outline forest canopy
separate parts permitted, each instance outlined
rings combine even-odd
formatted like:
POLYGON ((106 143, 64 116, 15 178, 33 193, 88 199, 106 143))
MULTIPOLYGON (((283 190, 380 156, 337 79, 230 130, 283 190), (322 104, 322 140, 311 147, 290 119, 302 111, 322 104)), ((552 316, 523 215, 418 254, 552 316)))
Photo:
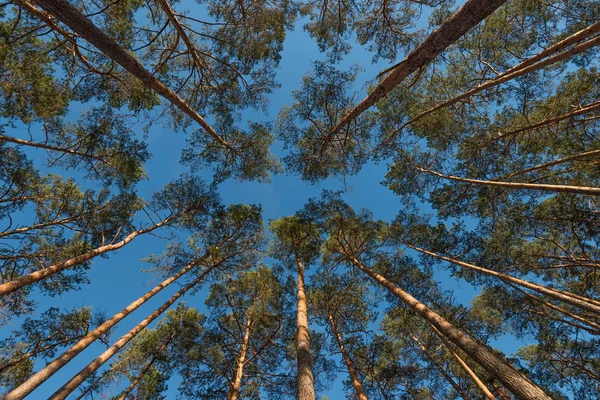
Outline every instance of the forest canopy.
POLYGON ((433 0, 10 0, 0 4, 0 394, 3 399, 359 399, 500 399, 598 399, 600 388, 600 2, 593 0, 433 0))

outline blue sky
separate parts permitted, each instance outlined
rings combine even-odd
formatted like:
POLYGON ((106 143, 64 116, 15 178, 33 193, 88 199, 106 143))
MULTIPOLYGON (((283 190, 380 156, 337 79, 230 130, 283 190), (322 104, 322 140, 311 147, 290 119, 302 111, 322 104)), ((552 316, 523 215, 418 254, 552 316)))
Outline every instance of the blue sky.
MULTIPOLYGON (((275 176, 270 183, 242 182, 231 180, 220 185, 220 194, 225 204, 238 203, 261 204, 264 211, 264 221, 292 214, 304 205, 309 198, 318 196, 323 189, 346 190, 345 200, 356 209, 366 208, 372 211, 375 218, 391 221, 401 207, 398 198, 381 183, 387 170, 387 165, 368 163, 358 175, 348 178, 345 188, 340 180, 330 179, 315 185, 300 180, 297 176, 282 174, 275 176)), ((66 310, 78 306, 88 305, 112 315, 146 292, 157 283, 159 279, 140 271, 150 266, 139 261, 148 255, 162 252, 166 244, 161 231, 155 236, 146 235, 137 239, 118 251, 110 254, 108 259, 96 259, 87 274, 92 284, 84 286, 82 290, 55 297, 38 297, 39 305, 36 315, 53 305, 66 310)), ((312 61, 325 59, 315 44, 299 26, 295 31, 289 33, 285 43, 278 75, 282 87, 269 96, 270 103, 267 117, 258 115, 258 119, 273 119, 281 107, 291 102, 291 91, 299 87, 303 74, 310 70, 312 61)), ((186 170, 178 164, 181 148, 185 147, 185 135, 173 132, 157 123, 149 132, 147 141, 153 157, 147 165, 150 180, 140 183, 139 192, 145 197, 186 170)), ((91 346, 34 392, 29 399, 45 399, 102 351, 103 347, 96 344, 91 346)), ((112 337, 113 341, 129 330, 178 290, 179 285, 172 285, 129 316, 118 325, 112 337)), ((358 63, 363 69, 356 81, 359 87, 376 76, 379 72, 389 66, 386 61, 372 66, 370 53, 356 46, 341 64, 342 68, 358 63)), ((477 291, 465 282, 458 282, 443 271, 435 275, 445 289, 454 289, 456 300, 467 304, 477 291)), ((184 296, 186 303, 203 311, 206 288, 193 296, 184 296)), ((328 392, 320 393, 334 399, 343 398, 341 379, 346 379, 345 375, 341 374, 328 392)), ((517 348, 514 339, 508 338, 495 344, 509 354, 517 348)), ((5 337, 17 324, 1 329, 0 337, 5 337)), ((185 3, 177 6, 179 10, 187 8, 192 9, 197 5, 185 3)), ((176 388, 173 384, 169 391, 169 398, 175 398, 176 388)), ((273 146, 273 151, 281 157, 281 144, 273 146)), ((251 111, 243 116, 248 119, 257 119, 251 111)))

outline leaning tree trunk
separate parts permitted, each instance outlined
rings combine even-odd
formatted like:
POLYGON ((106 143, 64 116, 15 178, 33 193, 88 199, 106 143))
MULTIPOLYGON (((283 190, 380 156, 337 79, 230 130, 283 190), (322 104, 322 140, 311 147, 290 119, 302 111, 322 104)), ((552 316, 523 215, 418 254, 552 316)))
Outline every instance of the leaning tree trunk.
POLYGON ((244 336, 242 344, 240 349, 240 353, 237 362, 237 366, 235 375, 234 379, 227 396, 227 400, 238 400, 240 393, 244 369, 245 366, 251 331, 251 318, 247 317, 244 336))
MULTIPOLYGON (((182 99, 146 69, 131 55, 116 42, 97 27, 75 7, 65 0, 34 0, 34 2, 67 26, 80 36, 98 49, 106 56, 117 63, 141 81, 147 87, 163 97, 195 121, 224 148, 234 150, 232 146, 217 134, 215 130, 194 110, 182 99)), ((22 3, 27 3, 27 0, 18 0, 22 3)))
POLYGON ((314 380, 312 368, 312 357, 310 349, 306 295, 304 281, 304 268, 302 262, 299 257, 295 257, 298 269, 297 298, 297 368, 298 400, 315 400, 316 396, 314 386, 314 380))
POLYGON ((480 272, 484 274, 498 278, 508 284, 512 283, 537 292, 552 298, 592 312, 596 314, 600 314, 600 302, 596 300, 577 295, 572 293, 550 288, 494 271, 461 261, 446 257, 436 253, 410 245, 406 243, 401 243, 414 250, 474 271, 480 272))
POLYGON ((469 98, 482 91, 496 86, 524 75, 564 60, 594 47, 600 45, 600 37, 596 37, 571 48, 540 62, 540 60, 569 46, 587 38, 600 31, 600 22, 597 22, 548 48, 516 65, 503 73, 481 84, 476 87, 424 111, 405 123, 386 138, 384 143, 388 143, 392 139, 406 127, 416 122, 426 116, 443 108, 448 107, 469 98))
POLYGON ((65 270, 81 264, 94 258, 99 255, 119 249, 126 245, 138 236, 152 231, 166 225, 172 220, 182 215, 184 213, 179 213, 169 217, 158 223, 147 228, 138 230, 133 232, 119 242, 102 246, 83 254, 62 262, 42 269, 26 275, 19 276, 13 280, 0 285, 0 297, 9 294, 25 286, 29 285, 47 278, 65 270))
POLYGON ((340 120, 336 126, 330 131, 329 135, 333 136, 362 113, 375 104, 412 73, 425 66, 434 59, 449 46, 455 42, 469 30, 480 22, 503 4, 506 0, 467 0, 463 6, 447 19, 401 62, 386 71, 390 71, 388 75, 373 89, 369 95, 340 120))
POLYGON ((437 361, 434 357, 420 341, 414 335, 410 334, 410 336, 417 345, 421 350, 431 361, 438 370, 442 375, 444 377, 463 399, 467 400, 471 399, 467 392, 464 391, 441 365, 437 361))
POLYGON ((336 339, 341 353, 356 392, 359 400, 368 400, 363 387, 359 379, 358 380, 358 375, 352 364, 352 362, 346 349, 343 343, 341 335, 337 328, 333 315, 330 312, 328 316, 333 335, 336 339))
POLYGON ((487 371, 494 376, 517 397, 524 400, 551 400, 551 397, 536 385, 488 348, 476 342, 441 316, 384 277, 363 265, 359 260, 346 254, 342 254, 357 268, 362 271, 394 295, 413 311, 419 315, 426 321, 437 328, 442 334, 472 358, 487 371))
MULTIPOLYGON (((113 327, 128 315, 137 309, 147 301, 166 287, 175 281, 199 263, 200 259, 189 265, 148 292, 92 331, 57 358, 42 369, 33 375, 10 393, 4 400, 17 399, 22 398, 30 393, 54 374, 90 345, 113 327)), ((203 278, 212 268, 203 272, 200 278, 203 278)))
POLYGON ((451 345, 441 333, 434 327, 436 326, 430 325, 436 334, 444 344, 448 350, 472 379, 475 383, 489 400, 496 400, 495 396, 491 392, 487 387, 468 365, 466 363, 451 346, 451 345))
MULTIPOLYGON (((104 352, 84 368, 50 397, 50 400, 63 400, 87 379, 91 375, 135 337, 153 321, 157 318, 176 301, 188 291, 195 286, 202 280, 203 276, 199 276, 193 281, 181 289, 166 302, 118 340, 104 352)), ((21 397, 12 397, 11 399, 16 399, 21 397)), ((9 397, 4 399, 9 400, 9 397)))
POLYGON ((501 133, 495 136, 490 140, 497 141, 508 137, 512 137, 521 133, 532 130, 541 128, 547 126, 553 125, 565 120, 581 115, 596 111, 600 109, 600 100, 580 107, 574 111, 554 117, 546 119, 537 123, 522 127, 512 131, 506 132, 501 133))
POLYGON ((472 179, 443 174, 438 172, 421 167, 416 167, 419 171, 439 177, 443 179, 456 181, 460 182, 487 186, 504 187, 502 188, 516 189, 535 190, 559 193, 571 193, 593 195, 600 195, 600 188, 594 187, 571 186, 565 185, 541 184, 514 182, 507 182, 483 180, 472 179))

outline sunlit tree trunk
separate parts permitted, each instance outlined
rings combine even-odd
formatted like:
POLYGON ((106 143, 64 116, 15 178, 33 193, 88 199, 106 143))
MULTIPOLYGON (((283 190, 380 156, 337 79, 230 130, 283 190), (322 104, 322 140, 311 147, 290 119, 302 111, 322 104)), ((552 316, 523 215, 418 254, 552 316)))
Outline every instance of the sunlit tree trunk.
POLYGON ((297 294, 297 341, 298 397, 299 400, 315 400, 314 380, 312 368, 312 357, 310 349, 307 308, 306 294, 304 280, 304 268, 301 260, 297 256, 296 261, 298 269, 297 294))
POLYGON ((237 366, 235 376, 227 396, 227 400, 236 400, 239 398, 243 375, 251 332, 251 318, 248 317, 246 321, 245 331, 243 340, 242 344, 240 348, 240 352, 239 357, 237 361, 237 366))
POLYGON ((219 136, 207 122, 181 98, 142 66, 139 62, 117 43, 98 28, 75 7, 66 0, 35 0, 33 1, 70 28, 80 36, 89 42, 109 58, 117 63, 141 81, 149 88, 166 99, 196 122, 223 147, 233 150, 232 146, 219 136))
POLYGON ((446 339, 435 327, 436 326, 430 325, 436 334, 444 344, 449 351, 451 353, 461 366, 473 380, 475 383, 489 400, 496 400, 495 396, 493 395, 487 387, 481 380, 452 347, 450 343, 446 339))
POLYGON ((353 265, 385 288, 426 321, 437 328, 442 334, 472 358, 488 372, 499 379, 514 395, 521 399, 530 400, 552 400, 549 396, 540 388, 485 346, 479 344, 438 314, 403 290, 398 287, 384 277, 376 273, 353 257, 346 255, 353 265))
POLYGON ((568 292, 548 288, 531 282, 494 271, 471 264, 440 255, 436 253, 403 243, 406 246, 417 251, 448 262, 491 276, 498 278, 507 283, 512 283, 540 293, 552 298, 595 313, 600 313, 600 302, 593 299, 591 299, 568 292))
POLYGON ((78 265, 90 260, 102 254, 120 249, 138 236, 155 230, 166 225, 171 221, 182 215, 184 213, 179 213, 166 218, 162 221, 147 228, 134 231, 122 240, 116 243, 102 246, 83 254, 62 262, 42 269, 29 274, 18 277, 13 280, 0 285, 0 296, 11 293, 21 288, 52 276, 60 272, 78 265))
POLYGON ((481 84, 474 88, 441 103, 419 114, 405 123, 386 138, 384 142, 386 143, 393 139, 398 133, 408 126, 428 115, 443 108, 451 106, 459 102, 469 98, 482 91, 499 85, 503 83, 566 59, 585 51, 600 44, 600 38, 594 38, 553 56, 543 61, 542 59, 560 51, 582 40, 586 39, 600 31, 600 22, 597 22, 548 48, 529 58, 520 63, 501 74, 481 84))
MULTIPOLYGON (((176 301, 188 291, 195 286, 202 280, 203 276, 200 276, 192 282, 182 288, 166 302, 147 317, 118 340, 104 352, 84 368, 50 397, 51 400, 63 400, 87 379, 91 375, 127 344, 145 328, 166 310, 176 301)), ((21 398, 19 397, 5 398, 5 400, 21 398)))
MULTIPOLYGON (((19 399, 29 394, 75 357, 119 322, 142 305, 156 294, 175 281, 195 266, 200 260, 187 266, 176 274, 161 283, 99 326, 50 363, 33 375, 10 393, 4 400, 19 399)), ((199 276, 202 278, 211 271, 208 269, 199 276)))
POLYGON ((338 329, 333 316, 330 312, 328 316, 333 335, 336 339, 339 348, 351 379, 359 400, 368 400, 363 387, 359 379, 358 380, 358 375, 352 364, 352 362, 344 345, 342 339, 342 337, 338 329))
POLYGON ((572 193, 594 195, 600 195, 600 188, 562 185, 525 183, 517 182, 505 182, 473 179, 457 177, 458 176, 446 175, 435 171, 420 167, 416 167, 419 171, 443 178, 443 179, 480 185, 500 187, 514 189, 536 190, 559 193, 572 193))
POLYGON ((456 382, 440 364, 436 361, 434 357, 427 349, 415 336, 411 334, 410 336, 417 345, 423 352, 431 361, 438 370, 463 399, 470 400, 470 396, 463 390, 460 387, 456 382))
POLYGON ((333 136, 362 113, 375 104, 412 73, 423 67, 433 60, 449 46, 455 42, 474 26, 478 24, 485 18, 492 13, 506 1, 504 0, 467 0, 461 8, 448 18, 400 63, 387 70, 389 74, 372 90, 370 94, 341 119, 329 134, 333 136))

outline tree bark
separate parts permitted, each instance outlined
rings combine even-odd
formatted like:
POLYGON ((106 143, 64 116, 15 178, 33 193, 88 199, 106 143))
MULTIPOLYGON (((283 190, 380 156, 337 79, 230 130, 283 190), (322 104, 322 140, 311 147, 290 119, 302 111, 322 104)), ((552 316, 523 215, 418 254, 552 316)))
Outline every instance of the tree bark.
POLYGON ((328 317, 333 335, 336 339, 339 348, 351 379, 359 400, 368 400, 363 387, 359 379, 358 380, 358 375, 352 364, 352 362, 346 349, 343 343, 341 335, 337 328, 333 315, 329 312, 328 317))
MULTIPOLYGON (((96 340, 108 331, 129 314, 134 311, 159 292, 172 283, 198 264, 199 260, 194 263, 188 265, 176 274, 164 281, 106 321, 75 344, 68 350, 54 360, 32 376, 8 394, 5 400, 18 399, 25 397, 39 386, 96 340)), ((212 269, 208 269, 199 276, 202 278, 212 269)))
POLYGON ((0 285, 0 297, 13 292, 23 287, 47 278, 65 270, 90 260, 99 255, 116 250, 124 246, 140 235, 147 233, 164 226, 174 219, 184 214, 179 212, 178 214, 165 218, 164 220, 148 228, 138 230, 131 233, 121 241, 113 244, 108 244, 97 248, 88 252, 65 261, 42 269, 29 274, 18 277, 13 280, 0 285))
MULTIPOLYGON (((188 291, 200 282, 204 276, 203 274, 181 289, 166 302, 118 340, 104 352, 84 368, 50 397, 50 400, 63 400, 88 378, 92 374, 136 336, 154 320, 158 317, 176 301, 188 291)), ((5 400, 21 398, 22 397, 12 397, 10 398, 5 398, 5 400)))
POLYGON ((444 344, 449 351, 459 363, 462 367, 469 375, 484 394, 489 400, 496 400, 495 396, 491 392, 487 387, 468 365, 466 363, 454 350, 444 336, 439 332, 435 326, 431 325, 432 328, 436 334, 444 344))
POLYGON ((237 366, 235 375, 233 381, 227 396, 227 400, 238 400, 240 393, 244 369, 245 366, 248 348, 251 331, 251 318, 247 317, 244 336, 240 351, 239 357, 237 361, 237 366))
POLYGON ((356 258, 344 254, 352 264, 385 288, 426 321, 437 328, 441 333, 473 359, 487 371, 498 378, 516 397, 526 400, 552 400, 549 396, 527 378, 485 346, 479 344, 438 314, 403 290, 396 286, 384 277, 361 264, 356 258))
POLYGON ((569 186, 565 185, 539 184, 512 182, 505 182, 481 180, 465 178, 449 175, 445 175, 441 173, 421 167, 417 167, 418 170, 422 172, 437 176, 444 179, 449 180, 480 185, 493 186, 514 189, 536 190, 559 193, 571 193, 593 195, 600 195, 600 188, 592 187, 569 186))
POLYGON ((431 361, 438 370, 451 385, 464 400, 470 400, 470 396, 460 388, 460 387, 455 381, 443 368, 435 359, 433 355, 427 350, 425 346, 421 344, 419 340, 413 335, 409 335, 421 350, 431 361))
POLYGON ((592 312, 596 314, 600 314, 600 302, 568 292, 552 289, 521 279, 517 278, 494 271, 461 261, 446 257, 439 254, 410 245, 406 243, 401 243, 414 250, 451 263, 491 276, 498 278, 507 283, 513 283, 555 299, 592 312))
POLYGON ((194 110, 181 98, 142 66, 136 59, 98 28, 75 7, 65 0, 34 0, 34 2, 67 26, 84 39, 93 45, 106 56, 120 65, 129 72, 144 83, 144 85, 163 97, 195 121, 223 147, 235 151, 233 147, 216 133, 212 127, 194 110))
POLYGON ((355 119, 363 112, 375 104, 405 79, 409 75, 430 62, 449 46, 456 41, 474 26, 478 24, 485 18, 492 13, 506 1, 504 0, 467 0, 463 6, 447 19, 401 62, 384 72, 390 71, 388 75, 380 82, 370 94, 339 121, 329 134, 330 137, 336 134, 351 121, 355 119))
POLYGON ((298 375, 297 379, 298 387, 298 400, 315 400, 316 396, 314 386, 314 380, 312 368, 312 357, 310 349, 306 295, 304 281, 304 268, 301 259, 296 256, 296 260, 298 271, 297 296, 297 371, 298 375))
POLYGON ((499 85, 508 81, 558 62, 585 51, 600 44, 600 37, 593 38, 572 48, 547 59, 543 61, 539 61, 552 54, 560 51, 571 45, 587 38, 600 31, 600 22, 597 22, 567 38, 546 49, 532 57, 527 59, 494 78, 487 81, 470 90, 443 102, 435 107, 430 108, 411 119, 405 123, 386 138, 383 143, 387 143, 406 127, 416 122, 426 116, 443 108, 448 107, 468 98, 482 91, 499 85))

